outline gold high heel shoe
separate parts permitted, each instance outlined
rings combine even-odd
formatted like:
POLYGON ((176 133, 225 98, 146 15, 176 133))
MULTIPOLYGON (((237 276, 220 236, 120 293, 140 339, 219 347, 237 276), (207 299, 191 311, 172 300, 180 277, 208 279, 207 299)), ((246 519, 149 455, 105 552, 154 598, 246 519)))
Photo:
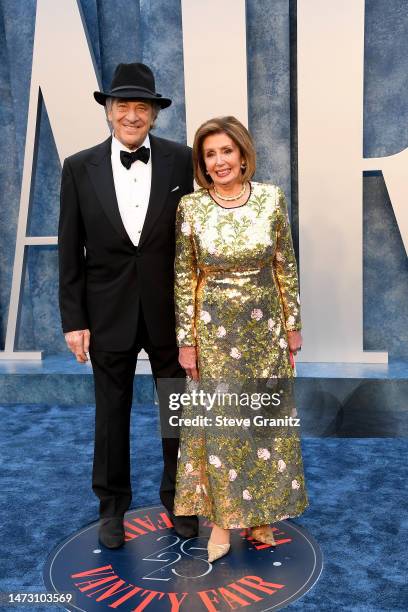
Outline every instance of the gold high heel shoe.
POLYGON ((251 533, 253 538, 263 543, 275 546, 276 544, 271 526, 267 525, 261 525, 263 526, 251 527, 251 533))
POLYGON ((222 544, 218 544, 214 543, 209 540, 207 545, 208 555, 208 561, 211 563, 220 558, 224 556, 229 552, 230 548, 230 543, 222 544))

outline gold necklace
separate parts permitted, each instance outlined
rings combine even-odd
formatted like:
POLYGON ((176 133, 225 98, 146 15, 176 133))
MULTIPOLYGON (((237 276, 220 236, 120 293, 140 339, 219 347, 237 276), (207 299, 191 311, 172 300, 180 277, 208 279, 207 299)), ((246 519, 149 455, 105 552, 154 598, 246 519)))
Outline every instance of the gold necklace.
POLYGON ((219 199, 226 201, 232 201, 237 200, 243 196, 245 192, 246 188, 246 183, 244 183, 244 184, 241 191, 236 195, 232 196, 224 196, 218 193, 216 189, 215 185, 213 185, 214 192, 219 199))

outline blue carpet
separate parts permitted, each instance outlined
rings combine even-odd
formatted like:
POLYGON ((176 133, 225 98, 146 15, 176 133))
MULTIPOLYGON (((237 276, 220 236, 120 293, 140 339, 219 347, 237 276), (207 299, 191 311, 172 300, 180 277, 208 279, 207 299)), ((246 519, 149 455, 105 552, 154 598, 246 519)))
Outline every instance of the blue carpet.
MULTIPOLYGON (((406 468, 407 440, 382 438, 351 439, 345 438, 304 438, 302 444, 310 507, 296 522, 303 524, 319 542, 324 556, 324 569, 319 582, 309 593, 287 608, 302 610, 394 611, 408 609, 407 563, 406 546, 408 539, 406 468)), ((90 488, 94 409, 90 406, 9 405, 0 407, 0 450, 2 459, 0 556, 1 560, 0 591, 43 591, 42 570, 48 554, 57 543, 84 525, 97 519, 97 503, 90 488)), ((158 492, 161 469, 161 448, 158 432, 156 406, 147 404, 134 407, 132 422, 133 435, 132 462, 134 491, 133 507, 159 503, 158 492)), ((12 606, 14 610, 29 608, 12 606)))

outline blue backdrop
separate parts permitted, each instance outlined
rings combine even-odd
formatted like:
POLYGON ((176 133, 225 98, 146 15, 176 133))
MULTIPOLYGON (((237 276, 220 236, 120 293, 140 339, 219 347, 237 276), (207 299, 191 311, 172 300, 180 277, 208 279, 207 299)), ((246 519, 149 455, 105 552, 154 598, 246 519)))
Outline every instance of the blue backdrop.
MULTIPOLYGON (((292 203, 293 220, 296 220, 296 123, 294 114, 296 98, 296 3, 289 0, 247 0, 247 30, 249 126, 255 139, 258 155, 257 179, 272 181, 282 186, 292 203)), ((105 88, 109 85, 115 65, 120 62, 142 61, 149 64, 155 71, 158 91, 174 100, 174 104, 160 115, 156 134, 180 141, 186 139, 180 0, 81 0, 80 4, 102 82, 105 88)), ((0 122, 1 126, 0 155, 0 344, 4 344, 10 290, 22 172, 35 18, 35 0, 0 0, 0 122)), ((408 147, 408 0, 366 0, 364 107, 364 156, 389 155, 408 147)), ((389 351, 391 358, 408 358, 408 327, 407 323, 408 281, 407 259, 382 175, 364 177, 364 327, 365 349, 389 351)), ((18 348, 56 353, 66 350, 60 327, 57 297, 57 247, 29 247, 18 348)), ((29 227, 29 235, 57 235, 60 165, 47 116, 45 101, 41 117, 38 156, 33 178, 32 212, 29 227)), ((211 96, 211 78, 203 80, 203 95, 211 96)))

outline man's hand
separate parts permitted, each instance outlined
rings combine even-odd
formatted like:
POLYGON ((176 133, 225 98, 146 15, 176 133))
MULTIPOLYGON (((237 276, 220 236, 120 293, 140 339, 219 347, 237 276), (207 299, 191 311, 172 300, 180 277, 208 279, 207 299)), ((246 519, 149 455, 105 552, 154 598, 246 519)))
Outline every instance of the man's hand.
POLYGON ((287 331, 288 343, 290 351, 290 352, 296 355, 297 351, 301 350, 302 342, 302 336, 300 332, 301 331, 287 331))
POLYGON ((68 347, 75 356, 79 363, 84 363, 88 361, 88 355, 90 340, 90 330, 88 329, 82 330, 72 331, 65 334, 65 339, 68 347))
POLYGON ((180 364, 186 372, 186 375, 194 380, 199 380, 197 365, 197 356, 196 347, 192 346, 187 347, 179 347, 179 362, 180 364))

